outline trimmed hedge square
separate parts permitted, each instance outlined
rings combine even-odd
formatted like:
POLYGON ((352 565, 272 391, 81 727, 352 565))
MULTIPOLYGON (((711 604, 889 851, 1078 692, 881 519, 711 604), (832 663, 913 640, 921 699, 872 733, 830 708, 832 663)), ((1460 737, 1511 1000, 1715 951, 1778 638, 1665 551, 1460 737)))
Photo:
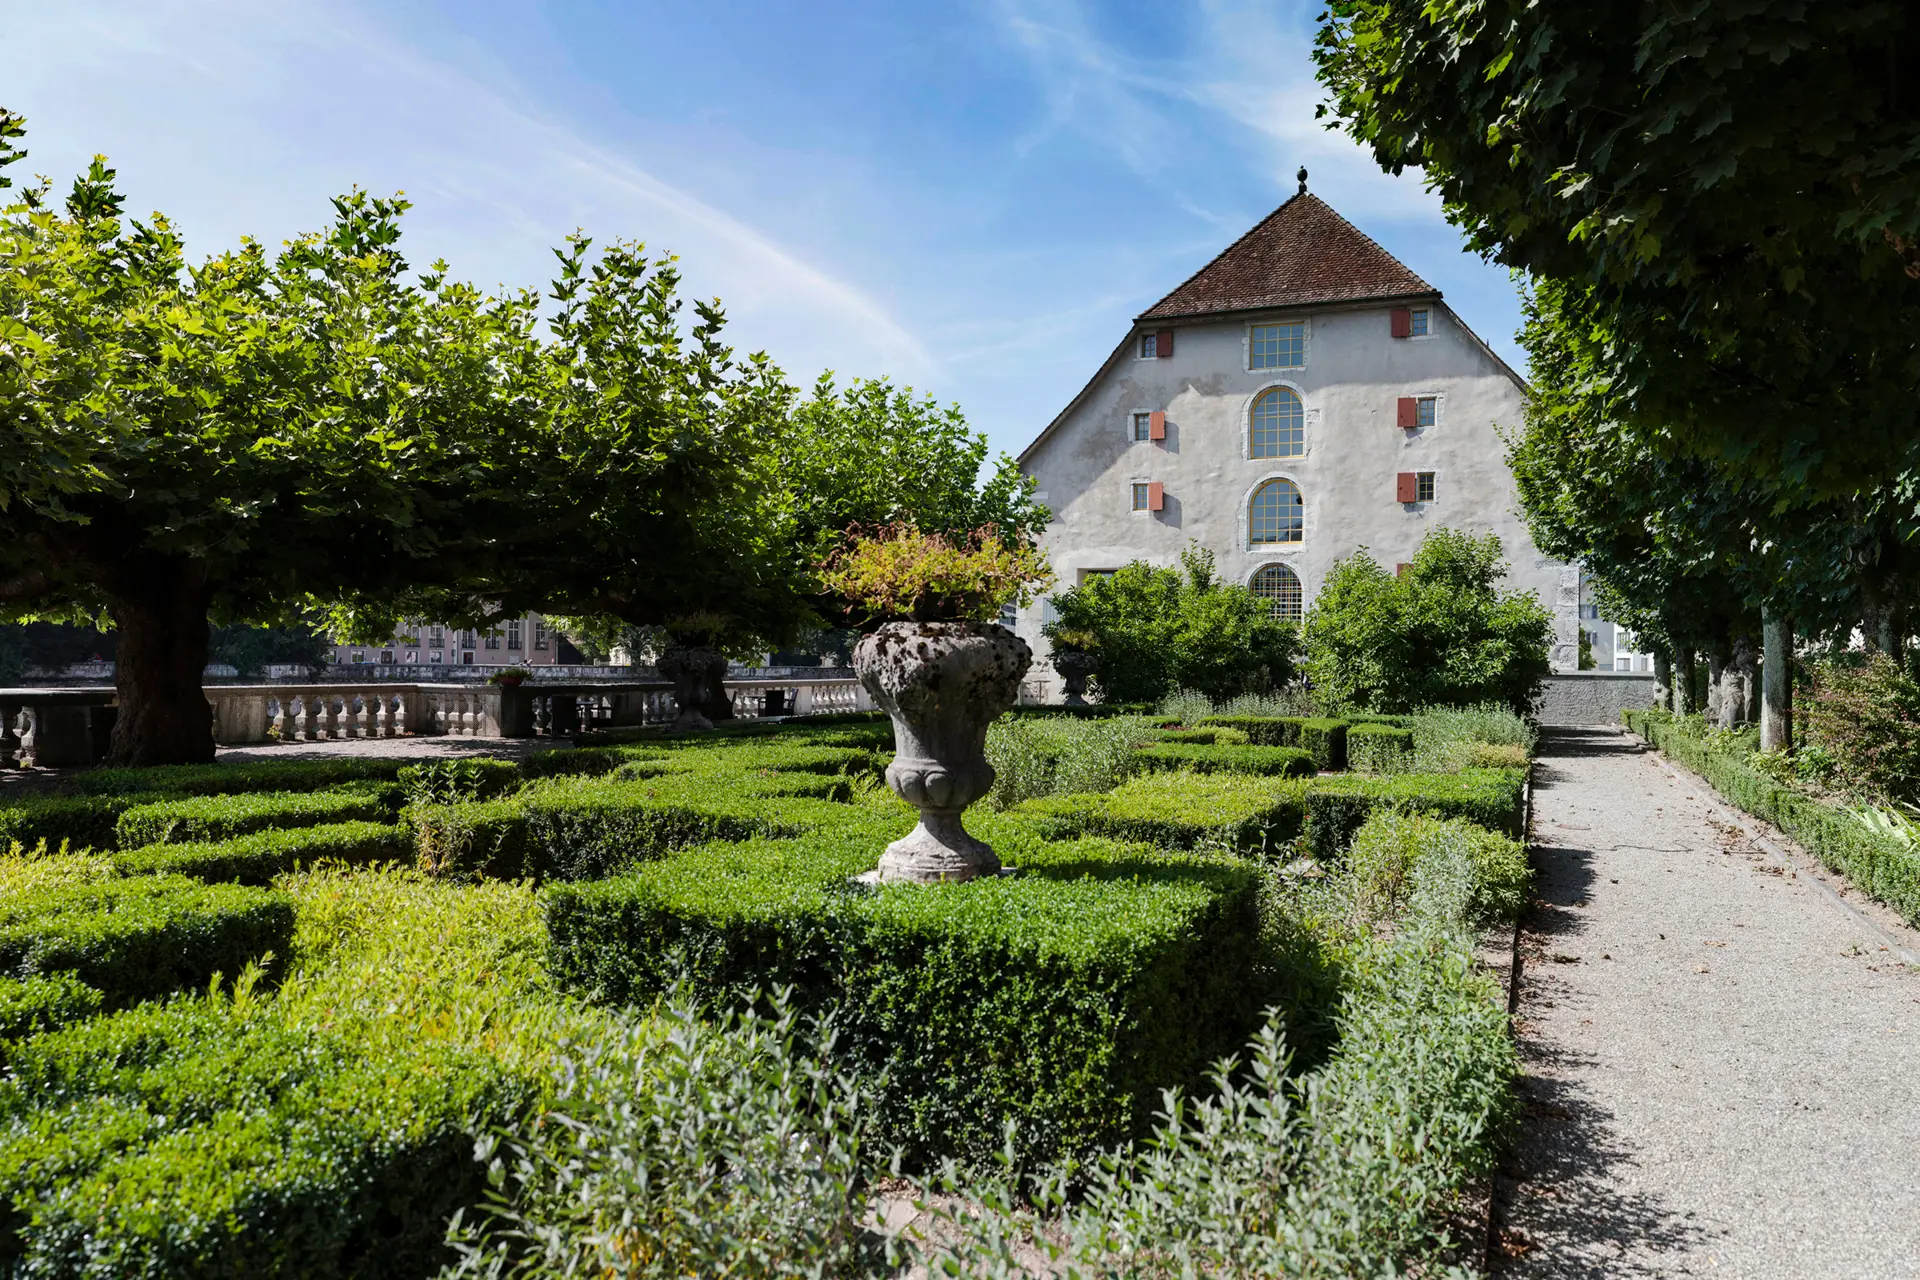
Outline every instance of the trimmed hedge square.
POLYGON ((414 762, 403 759, 362 757, 313 760, 262 760, 232 763, 97 769, 76 775, 61 783, 61 790, 90 796, 139 792, 168 792, 187 795, 207 795, 267 791, 313 791, 358 781, 394 781, 400 769, 414 762))
MULTIPOLYGON (((23 1039, 99 1013, 103 1000, 103 995, 68 972, 24 979, 0 978, 0 1041, 23 1039)), ((0 1050, 0 1062, 4 1062, 4 1052, 0 1050)))
POLYGON ((154 845, 116 854, 112 864, 121 875, 179 874, 205 881, 265 885, 280 873, 324 860, 361 863, 412 859, 414 836, 409 827, 372 822, 350 822, 257 832, 225 841, 154 845))
POLYGON ((443 1235, 452 1212, 479 1199, 485 1171, 474 1159, 470 1123, 501 1123, 531 1100, 496 1064, 441 1046, 399 1049, 374 1057, 351 1038, 282 1023, 268 1002, 247 1004, 202 998, 147 1005, 8 1047, 10 1078, 1 1089, 0 1168, 0 1271, 10 1275, 218 1277, 418 1277, 451 1260, 443 1235))
POLYGON ((135 849, 149 844, 217 841, 268 829, 283 829, 331 823, 392 819, 395 797, 382 791, 357 788, 326 792, 272 792, 190 797, 136 806, 121 813, 115 827, 120 849, 135 849))
POLYGON ((1462 818, 1524 841, 1524 787, 1527 771, 1518 769, 1470 769, 1452 774, 1400 774, 1381 776, 1344 775, 1317 779, 1305 799, 1308 843, 1313 856, 1323 861, 1336 861, 1344 852, 1355 834, 1374 808, 1385 805, 1447 817, 1462 818))
POLYGON ((1067 839, 1090 834, 1148 843, 1172 849, 1204 848, 1260 856, 1271 854, 1303 830, 1309 784, 1306 780, 1270 780, 1226 774, 1151 773, 1130 780, 1112 791, 1036 798, 1007 811, 1047 838, 1067 839))
POLYGON ((1274 717, 1215 715, 1200 718, 1199 727, 1229 727, 1246 733, 1250 742, 1259 745, 1298 747, 1310 752, 1319 771, 1338 771, 1346 768, 1346 736, 1349 723, 1342 719, 1319 717, 1274 717))
POLYGON ((0 902, 0 976, 26 979, 68 970, 101 993, 115 1007, 180 989, 203 987, 216 971, 232 977, 269 951, 281 958, 288 956, 294 924, 293 904, 284 894, 235 885, 210 885, 180 876, 149 876, 94 884, 58 884, 22 892, 0 902))
POLYGON ((1362 722, 1349 725, 1347 736, 1347 754, 1349 766, 1357 770, 1385 773, 1402 767, 1411 760, 1414 749, 1414 736, 1412 730, 1375 722, 1362 722))
POLYGON ((1315 776, 1317 769, 1313 756, 1301 748, 1246 745, 1208 745, 1196 743, 1159 743, 1139 749, 1136 754, 1143 768, 1151 771, 1186 770, 1198 773, 1229 773, 1291 778, 1315 776))
POLYGON ((44 840, 50 850, 57 851, 64 841, 75 851, 83 849, 111 850, 117 847, 116 826, 120 814, 135 807, 179 798, 177 794, 151 791, 95 796, 37 796, 18 799, 0 806, 0 850, 16 841, 30 850, 44 840))
POLYGON ((716 1005, 789 984, 803 1006, 834 1017, 840 1051, 878 1092, 872 1111, 885 1142, 897 1142, 921 1168, 947 1155, 983 1163, 999 1150, 1008 1120, 1022 1162, 1083 1155, 1144 1132, 1166 1087, 1195 1083, 1213 1060, 1240 1047, 1259 1015, 1257 869, 1233 857, 1175 856, 1104 840, 1054 844, 996 831, 996 845, 1022 874, 961 885, 853 887, 848 877, 875 864, 885 840, 828 836, 701 846, 611 880, 554 885, 544 897, 552 972, 560 983, 604 1000, 643 1003, 682 981, 716 1005))

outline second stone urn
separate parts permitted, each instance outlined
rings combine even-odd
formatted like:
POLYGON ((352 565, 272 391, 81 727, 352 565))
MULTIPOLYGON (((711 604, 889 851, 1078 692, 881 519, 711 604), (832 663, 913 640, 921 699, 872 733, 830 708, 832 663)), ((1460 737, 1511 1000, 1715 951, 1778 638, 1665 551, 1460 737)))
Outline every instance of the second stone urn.
POLYGON ((1062 649, 1054 651, 1051 662, 1056 672, 1062 677, 1066 706, 1086 706, 1085 692, 1088 679, 1096 669, 1096 660, 1093 655, 1080 650, 1062 649))
POLYGON ((710 689, 722 687, 727 668, 727 658, 719 650, 703 647, 678 647, 668 649, 657 659, 656 670, 672 684, 677 713, 671 728, 677 731, 712 729, 713 724, 704 712, 710 689))
POLYGON ((879 863, 881 882, 962 881, 999 872, 1002 866, 990 846, 966 833, 961 821, 965 808, 989 792, 996 776, 983 751, 988 727, 1013 704, 1032 659, 1029 646, 1004 627, 991 623, 952 621, 948 622, 890 622, 862 639, 853 652, 853 666, 865 689, 892 718, 898 751, 885 776, 893 791, 920 812, 920 821, 910 834, 888 846, 879 863))

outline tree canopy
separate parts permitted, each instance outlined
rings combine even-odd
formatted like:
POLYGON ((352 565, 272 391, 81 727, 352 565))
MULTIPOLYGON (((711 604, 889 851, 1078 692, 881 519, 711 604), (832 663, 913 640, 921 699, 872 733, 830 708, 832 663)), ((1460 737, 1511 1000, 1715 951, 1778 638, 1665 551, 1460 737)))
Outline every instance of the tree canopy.
POLYGON ((1627 0, 1552 6, 1512 0, 1332 0, 1315 53, 1334 117, 1391 172, 1418 166, 1474 249, 1538 277, 1583 283, 1619 385, 1622 420, 1671 452, 1706 459, 1768 489, 1775 504, 1850 496, 1860 480, 1910 469, 1920 450, 1920 408, 1910 390, 1920 379, 1920 71, 1912 7, 1887 0, 1705 0, 1670 6, 1627 0))

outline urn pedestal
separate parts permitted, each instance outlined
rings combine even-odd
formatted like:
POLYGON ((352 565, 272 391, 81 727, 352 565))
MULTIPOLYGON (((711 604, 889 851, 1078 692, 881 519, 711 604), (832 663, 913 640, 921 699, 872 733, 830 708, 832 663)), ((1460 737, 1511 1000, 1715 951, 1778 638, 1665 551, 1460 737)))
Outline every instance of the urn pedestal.
POLYGON ((1051 660, 1053 668, 1062 678, 1065 696, 1065 706, 1086 706, 1085 692, 1088 679, 1095 669, 1095 657, 1087 653, 1074 650, 1061 650, 1054 653, 1051 660))
POLYGON ((991 847, 964 831, 963 810, 990 790, 996 774, 983 753, 988 727, 1016 701, 1021 680, 1032 662, 1027 643, 997 624, 973 622, 892 622, 861 639, 853 654, 854 668, 866 690, 893 720, 897 752, 885 775, 894 792, 919 811, 920 821, 910 834, 888 846, 878 865, 880 881, 926 883, 967 880, 1000 871, 1001 865, 991 847))
POLYGON ((677 712, 671 728, 677 731, 712 729, 713 724, 704 711, 710 688, 722 688, 728 661, 718 650, 701 647, 667 649, 656 662, 656 670, 672 683, 677 712))

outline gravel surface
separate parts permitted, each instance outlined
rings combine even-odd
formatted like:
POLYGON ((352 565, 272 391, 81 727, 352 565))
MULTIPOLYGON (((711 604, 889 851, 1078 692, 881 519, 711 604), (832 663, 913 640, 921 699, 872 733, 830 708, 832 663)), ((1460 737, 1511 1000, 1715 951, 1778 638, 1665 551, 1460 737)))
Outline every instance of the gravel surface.
MULTIPOLYGON (((1806 870, 1781 867, 1722 817, 1704 783, 1668 772, 1623 731, 1553 730, 1542 746, 1533 818, 1540 900, 1524 931, 1520 1034, 1527 1065, 1525 1130, 1498 1191, 1500 1275, 1553 1277, 1920 1277, 1920 974, 1893 958, 1883 938, 1817 893, 1806 870)), ((1920 936, 1881 917, 1909 950, 1920 951, 1920 936)))

